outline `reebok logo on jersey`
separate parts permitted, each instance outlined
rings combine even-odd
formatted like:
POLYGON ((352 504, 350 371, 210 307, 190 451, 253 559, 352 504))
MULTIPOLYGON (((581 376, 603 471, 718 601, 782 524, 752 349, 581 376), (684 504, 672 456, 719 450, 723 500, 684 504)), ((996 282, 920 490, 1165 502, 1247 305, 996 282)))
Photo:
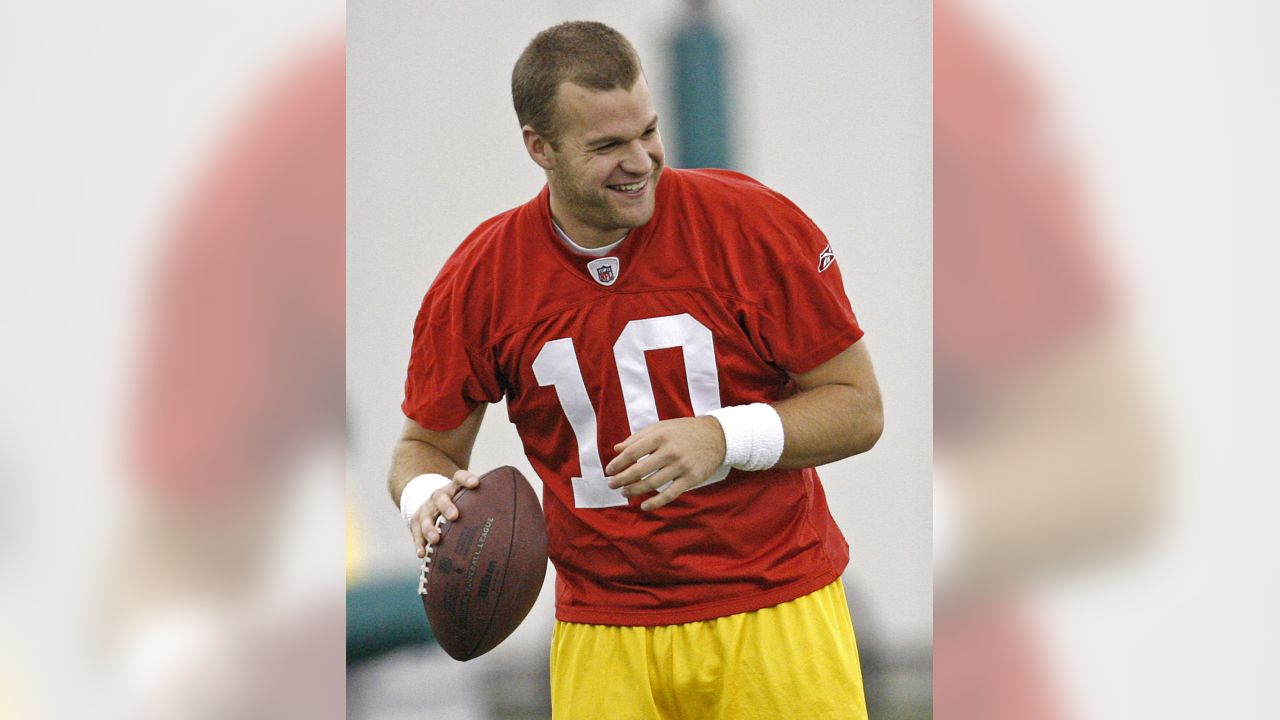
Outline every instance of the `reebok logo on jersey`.
POLYGON ((588 270, 592 278, 599 284, 603 286, 610 286, 617 280, 621 263, 617 257, 603 257, 587 263, 588 270))
POLYGON ((823 272, 835 261, 835 257, 830 245, 830 243, 820 254, 818 261, 818 271, 823 272))

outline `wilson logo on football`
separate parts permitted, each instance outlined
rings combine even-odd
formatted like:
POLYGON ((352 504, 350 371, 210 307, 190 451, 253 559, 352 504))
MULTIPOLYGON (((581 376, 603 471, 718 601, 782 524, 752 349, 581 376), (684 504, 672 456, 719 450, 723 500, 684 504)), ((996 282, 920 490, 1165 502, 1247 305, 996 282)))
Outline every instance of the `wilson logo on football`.
POLYGON ((818 272, 824 272, 835 260, 835 256, 829 244, 820 254, 818 262, 818 272))

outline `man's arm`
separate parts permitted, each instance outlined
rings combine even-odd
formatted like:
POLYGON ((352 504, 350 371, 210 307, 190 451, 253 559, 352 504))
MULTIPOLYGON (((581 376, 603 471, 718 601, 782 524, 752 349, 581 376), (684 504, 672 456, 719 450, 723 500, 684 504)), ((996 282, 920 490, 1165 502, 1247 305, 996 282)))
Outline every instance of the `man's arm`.
MULTIPOLYGON (((790 469, 820 465, 869 450, 879 438, 884 424, 879 388, 864 341, 859 341, 810 372, 790 375, 800 390, 796 395, 773 405, 782 421, 785 438, 783 452, 775 467, 790 469)), ((704 482, 725 460, 726 447, 723 429, 713 416, 662 421, 636 432, 614 448, 621 453, 605 468, 611 478, 610 487, 623 487, 623 494, 629 497, 648 493, 669 482, 670 486, 640 506, 645 510, 657 509, 704 482)))
POLYGON ((775 467, 787 469, 814 467, 865 452, 875 445, 884 429, 881 396, 870 357, 864 342, 859 341, 808 373, 790 375, 800 391, 797 395, 772 405, 781 417, 785 433, 784 451, 775 467))
POLYGON ((424 556, 427 543, 435 543, 439 538, 434 523, 441 513, 451 520, 457 519, 457 510, 451 500, 460 487, 476 487, 478 477, 466 470, 487 405, 481 404, 455 429, 443 432, 430 430, 407 418, 393 454, 393 460, 388 479, 388 488, 394 502, 399 506, 404 488, 414 477, 426 473, 434 473, 453 479, 451 484, 434 492, 429 500, 415 513, 410 522, 410 528, 419 558, 424 556))

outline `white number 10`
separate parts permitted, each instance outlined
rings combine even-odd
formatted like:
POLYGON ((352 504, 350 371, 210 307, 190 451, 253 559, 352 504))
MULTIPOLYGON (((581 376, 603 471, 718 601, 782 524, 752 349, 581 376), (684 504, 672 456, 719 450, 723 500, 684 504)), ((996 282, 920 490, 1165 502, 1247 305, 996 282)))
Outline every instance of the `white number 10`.
MULTIPOLYGON (((721 407, 717 369, 712 332, 688 313, 628 322, 613 347, 631 433, 658 422, 657 405, 645 357, 645 351, 678 347, 682 349, 693 413, 700 416, 721 407)), ((601 508, 627 505, 627 499, 618 491, 608 487, 598 446, 598 421, 585 384, 572 339, 563 338, 546 342, 531 366, 540 386, 553 386, 577 441, 581 476, 572 478, 576 508, 601 508)), ((703 485, 723 480, 730 469, 723 465, 703 485)))

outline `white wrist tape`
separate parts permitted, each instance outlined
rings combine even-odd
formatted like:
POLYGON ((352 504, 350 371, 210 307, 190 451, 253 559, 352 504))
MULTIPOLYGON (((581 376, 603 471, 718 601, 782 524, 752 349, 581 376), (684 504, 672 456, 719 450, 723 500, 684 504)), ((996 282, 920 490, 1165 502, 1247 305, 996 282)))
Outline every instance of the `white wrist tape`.
POLYGON ((452 482, 449 478, 439 474, 427 473, 416 476, 407 483, 402 492, 400 500, 400 510, 405 523, 409 525, 414 515, 436 490, 446 486, 452 482))
POLYGON ((726 407, 707 413, 718 420, 724 432, 726 444, 726 454, 724 463, 738 469, 750 471, 764 470, 773 467, 782 455, 784 444, 784 430, 780 417, 774 408, 763 402, 754 404, 726 407))

